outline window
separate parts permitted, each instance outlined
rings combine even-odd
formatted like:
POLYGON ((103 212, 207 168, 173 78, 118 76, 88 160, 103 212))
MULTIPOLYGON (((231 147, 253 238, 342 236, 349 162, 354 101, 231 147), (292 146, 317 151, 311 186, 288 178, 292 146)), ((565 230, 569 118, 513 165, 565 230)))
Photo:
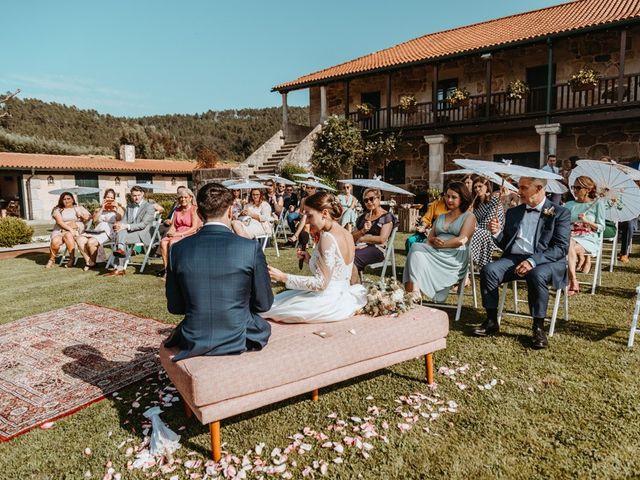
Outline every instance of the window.
POLYGON ((437 86, 437 91, 436 95, 438 104, 437 105, 437 110, 443 110, 449 108, 450 106, 445 100, 458 86, 458 80, 456 77, 455 79, 439 80, 437 86))
POLYGON ((384 174, 384 181, 391 184, 405 184, 405 160, 392 160, 387 163, 385 167, 384 174))
MULTIPOLYGON (((75 174, 75 184, 80 187, 84 187, 99 188, 98 174, 87 173, 85 174, 75 174)), ((96 193, 82 195, 78 195, 78 203, 84 204, 94 202, 100 202, 100 195, 98 190, 96 193)))
MULTIPOLYGON (((136 174, 136 184, 152 184, 153 182, 152 174, 136 174)), ((153 189, 147 189, 145 190, 149 193, 153 193, 153 189)))

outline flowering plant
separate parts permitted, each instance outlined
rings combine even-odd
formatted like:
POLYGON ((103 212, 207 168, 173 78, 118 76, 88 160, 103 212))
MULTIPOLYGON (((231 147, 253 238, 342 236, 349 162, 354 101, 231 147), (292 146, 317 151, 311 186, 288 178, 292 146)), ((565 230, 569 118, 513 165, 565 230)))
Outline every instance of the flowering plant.
POLYGON ((414 109, 417 104, 417 100, 415 96, 413 95, 402 95, 400 98, 399 102, 399 106, 400 110, 408 111, 414 109))
POLYGON ((374 106, 368 103, 363 103, 356 106, 356 108, 357 112, 362 116, 368 117, 372 116, 374 112, 374 106))
POLYGON ((587 87, 591 88, 597 85, 600 77, 599 73, 594 70, 590 68, 582 68, 576 73, 572 75, 568 82, 572 88, 577 89, 587 87))
POLYGON ((406 292, 402 286, 397 280, 393 279, 382 288, 377 284, 372 284, 368 287, 367 294, 367 304, 363 309, 364 313, 371 316, 397 315, 406 312, 415 306, 412 295, 406 292))
POLYGON ((529 88, 527 84, 523 81, 518 79, 513 81, 509 83, 507 90, 507 95, 509 99, 521 99, 529 93, 529 88))
POLYGON ((469 91, 464 87, 460 89, 456 87, 453 90, 446 99, 446 102, 452 105, 455 105, 459 103, 462 103, 467 100, 470 96, 469 91))

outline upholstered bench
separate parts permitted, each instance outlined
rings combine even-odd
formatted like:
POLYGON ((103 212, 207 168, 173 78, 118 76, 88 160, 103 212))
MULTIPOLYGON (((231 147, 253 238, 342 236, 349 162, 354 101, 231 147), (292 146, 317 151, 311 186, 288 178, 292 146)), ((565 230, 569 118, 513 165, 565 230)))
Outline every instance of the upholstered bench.
POLYGON ((171 358, 178 351, 161 347, 160 356, 163 367, 182 397, 187 415, 194 413, 201 422, 210 426, 213 457, 217 462, 220 458, 220 420, 305 393, 312 392, 312 400, 318 400, 318 389, 424 355, 426 356, 426 373, 428 384, 433 382, 433 352, 445 348, 449 326, 448 315, 442 311, 426 307, 418 307, 397 317, 372 317, 361 315, 341 322, 320 324, 284 324, 272 323, 272 333, 268 344, 263 350, 228 356, 203 356, 172 362, 171 358))

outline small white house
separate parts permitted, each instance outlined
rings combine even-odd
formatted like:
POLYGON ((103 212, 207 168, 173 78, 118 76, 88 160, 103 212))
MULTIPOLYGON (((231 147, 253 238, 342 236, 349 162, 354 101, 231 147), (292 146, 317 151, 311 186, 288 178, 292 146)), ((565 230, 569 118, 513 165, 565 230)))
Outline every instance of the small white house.
MULTIPOLYGON (((10 200, 18 200, 20 207, 20 216, 24 219, 47 222, 51 220, 51 211, 59 196, 47 193, 52 190, 76 186, 96 187, 100 189, 100 193, 93 195, 93 199, 101 198, 105 189, 111 188, 115 190, 120 203, 125 203, 126 194, 132 183, 152 183, 161 187, 160 193, 173 193, 179 185, 190 185, 196 163, 189 161, 137 159, 125 155, 126 160, 100 156, 78 156, 31 154, 0 152, 0 209, 5 209, 10 200)), ((89 201, 91 196, 87 196, 79 201, 89 201)))

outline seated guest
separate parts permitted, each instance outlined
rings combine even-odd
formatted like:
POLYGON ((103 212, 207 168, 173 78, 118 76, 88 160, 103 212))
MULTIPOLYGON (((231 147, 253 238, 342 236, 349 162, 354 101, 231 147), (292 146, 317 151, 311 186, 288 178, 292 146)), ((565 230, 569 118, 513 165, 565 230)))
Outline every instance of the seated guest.
POLYGON ((173 244, 194 233, 200 228, 201 223, 197 213, 197 208, 194 204, 194 195, 192 191, 187 188, 183 188, 178 195, 178 205, 173 214, 171 224, 166 236, 161 240, 160 247, 164 268, 157 276, 164 276, 168 260, 168 255, 169 249, 173 244))
POLYGON ((173 204, 167 215, 166 219, 164 220, 160 226, 160 234, 161 238, 165 237, 171 225, 171 221, 174 213, 177 208, 178 208, 179 204, 177 197, 179 197, 182 190, 188 187, 184 186, 177 186, 176 196, 177 194, 176 200, 173 204))
POLYGON ((417 227, 417 232, 408 237, 405 242, 405 253, 408 255, 412 245, 416 243, 423 243, 427 238, 428 231, 432 226, 434 221, 438 216, 448 212, 447 207, 442 194, 439 198, 431 202, 428 207, 426 212, 421 219, 420 223, 417 227))
POLYGON ((340 225, 346 228, 348 232, 351 232, 357 218, 356 209, 358 203, 356 198, 352 193, 352 185, 347 183, 343 184, 343 192, 337 196, 337 200, 340 204, 343 212, 340 221, 340 225))
POLYGON ((387 246, 387 242, 392 231, 398 222, 397 218, 392 214, 381 208, 381 193, 379 189, 368 188, 363 193, 363 202, 364 206, 367 211, 358 217, 356 221, 356 229, 352 233, 356 247, 355 258, 354 262, 355 268, 353 273, 352 282, 356 284, 357 278, 357 274, 364 269, 366 265, 377 263, 383 261, 385 256, 387 246))
POLYGON ((305 205, 305 198, 316 193, 317 189, 315 186, 309 185, 305 185, 303 188, 306 194, 300 201, 298 212, 294 212, 297 216, 297 220, 293 221, 293 226, 292 231, 294 231, 293 235, 289 238, 289 242, 295 244, 304 244, 308 243, 309 235, 309 227, 306 222, 305 205))
POLYGON ((181 351, 173 357, 173 361, 203 355, 207 356, 237 354, 250 350, 259 350, 267 344, 271 330, 270 325, 258 314, 269 310, 274 301, 266 261, 259 243, 235 235, 231 230, 233 195, 230 190, 220 184, 208 183, 200 189, 197 196, 197 206, 199 214, 206 223, 199 232, 185 239, 172 247, 169 256, 166 287, 167 306, 170 313, 184 315, 183 319, 165 343, 167 347, 178 347, 181 351))
POLYGON ((246 202, 241 197, 241 190, 237 189, 232 190, 233 194, 233 207, 232 211, 233 215, 233 219, 238 219, 240 212, 244 209, 246 202))
POLYGON ((113 227, 117 222, 121 221, 124 215, 124 210, 116 201, 116 192, 112 189, 107 189, 104 194, 102 205, 93 213, 93 227, 92 231, 88 231, 76 237, 76 241, 79 250, 85 261, 84 271, 87 271, 96 265, 97 259, 100 252, 100 258, 104 258, 103 244, 113 239, 115 231, 113 227))
POLYGON ((68 259, 65 265, 68 268, 73 266, 75 259, 75 237, 82 233, 85 228, 85 224, 91 217, 90 213, 83 206, 77 205, 76 200, 70 192, 65 192, 60 195, 57 206, 52 209, 52 218, 56 221, 51 235, 50 252, 49 259, 45 267, 48 269, 54 265, 55 259, 62 244, 64 243, 66 247, 68 255, 68 259))
POLYGON ((478 177, 474 180, 473 189, 473 193, 475 197, 472 205, 473 209, 473 213, 476 218, 477 226, 476 230, 473 235, 471 243, 471 252, 474 263, 476 267, 481 268, 491 261, 495 244, 491 233, 488 229, 488 224, 492 219, 497 218, 501 225, 504 223, 504 211, 498 196, 492 195, 492 187, 491 182, 486 178, 482 177, 478 177))
POLYGON ((245 238, 254 239, 259 236, 272 234, 272 210, 268 202, 264 201, 262 192, 258 189, 252 189, 250 192, 250 200, 240 213, 238 219, 232 222, 232 228, 235 233, 245 238))
POLYGON ((468 243, 472 236, 476 227, 476 220, 473 214, 468 211, 471 204, 471 196, 466 186, 460 182, 451 182, 448 186, 444 196, 448 212, 438 216, 430 232, 426 243, 417 243, 413 245, 407 257, 404 270, 403 279, 406 291, 412 293, 417 299, 421 299, 421 292, 434 301, 440 303, 445 301, 451 287, 455 285, 464 275, 468 264, 469 252, 468 243))
POLYGON ((286 185, 285 190, 283 197, 283 206, 286 212, 294 212, 298 205, 298 197, 294 190, 293 185, 286 185))
POLYGON ((126 274, 125 265, 125 261, 127 244, 143 243, 146 245, 150 244, 152 232, 150 230, 154 220, 156 210, 152 204, 144 199, 145 194, 143 188, 134 185, 131 189, 130 195, 133 202, 127 206, 124 217, 121 222, 117 222, 114 226, 116 233, 116 248, 113 253, 116 258, 116 267, 113 271, 106 274, 105 276, 122 276, 126 274))
POLYGON ((533 349, 547 348, 548 343, 544 329, 544 320, 547 311, 549 296, 549 282, 556 288, 564 288, 567 282, 566 269, 566 261, 570 240, 570 214, 568 210, 548 200, 545 195, 546 180, 533 178, 521 177, 519 181, 519 193, 523 203, 506 211, 504 229, 496 218, 489 223, 489 229, 493 235, 497 246, 504 252, 501 258, 486 265, 481 271, 481 294, 487 317, 484 323, 473 331, 478 336, 494 335, 499 332, 497 317, 500 284, 518 279, 526 280, 528 291, 528 300, 530 312, 533 318, 533 349))
POLYGON ((264 184, 268 189, 264 197, 271 208, 271 212, 277 220, 283 209, 283 195, 277 191, 276 187, 273 182, 269 180, 264 184))
POLYGON ((579 283, 576 272, 581 271, 589 273, 591 266, 591 257, 598 255, 600 248, 600 232, 605 229, 604 209, 601 203, 596 199, 596 184, 589 176, 580 176, 575 179, 572 189, 576 201, 568 201, 564 206, 571 212, 571 238, 568 255, 569 295, 573 295, 579 291, 579 283))

